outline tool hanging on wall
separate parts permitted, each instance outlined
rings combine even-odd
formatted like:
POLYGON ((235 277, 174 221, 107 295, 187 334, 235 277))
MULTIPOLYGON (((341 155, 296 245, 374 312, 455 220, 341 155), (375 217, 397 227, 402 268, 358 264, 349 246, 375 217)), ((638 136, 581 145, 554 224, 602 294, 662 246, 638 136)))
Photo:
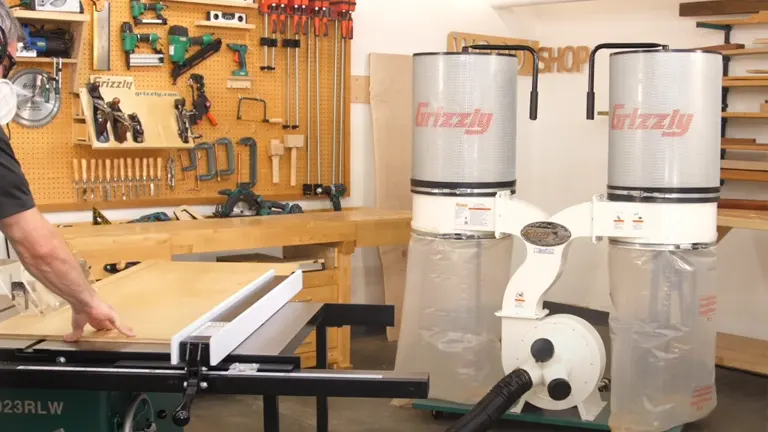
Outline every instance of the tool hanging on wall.
POLYGON ((297 169, 298 149, 304 146, 304 135, 284 135, 284 147, 290 150, 290 186, 296 186, 297 182, 297 169))
POLYGON ((100 86, 98 82, 93 83, 86 83, 86 88, 88 93, 91 98, 93 107, 93 114, 95 133, 98 142, 103 143, 108 143, 110 140, 108 125, 111 121, 113 115, 102 96, 100 90, 100 86))
POLYGON ((248 46, 243 44, 228 43, 227 47, 235 53, 234 61, 238 64, 238 69, 232 71, 232 76, 241 77, 246 77, 249 75, 247 67, 246 55, 248 50, 248 46))
POLYGON ((135 195, 137 199, 140 198, 141 175, 140 167, 140 159, 135 157, 134 162, 134 169, 135 167, 134 176, 135 182, 134 182, 136 190, 136 195, 135 195))
POLYGON ((128 134, 132 127, 132 124, 126 115, 119 106, 120 102, 120 98, 113 98, 113 101, 107 102, 107 106, 111 112, 112 128, 114 135, 114 140, 119 143, 123 143, 128 139, 128 134))
POLYGON ((164 56, 163 52, 159 47, 160 36, 155 33, 143 33, 145 34, 134 33, 132 25, 128 22, 123 22, 121 26, 121 30, 122 48, 126 57, 126 66, 128 70, 136 66, 162 66, 164 63, 164 56), (155 54, 147 54, 135 53, 139 43, 149 43, 155 54))
POLYGON ((207 34, 197 37, 189 37, 189 32, 187 28, 182 26, 174 25, 169 28, 168 39, 169 57, 173 66, 171 75, 175 85, 179 77, 216 53, 219 52, 222 46, 222 41, 219 37, 215 39, 211 34, 207 34), (185 57, 191 46, 200 46, 200 49, 188 57, 185 57))
POLYGON ((61 59, 53 58, 53 75, 41 69, 23 69, 16 72, 10 79, 17 95, 17 104, 16 113, 13 120, 22 126, 34 128, 45 126, 55 119, 59 112, 61 107, 61 59))
MULTIPOLYGON (((291 112, 291 77, 293 72, 291 67, 292 55, 293 39, 284 37, 282 41, 282 47, 286 49, 286 53, 285 57, 286 61, 286 74, 285 72, 286 79, 284 92, 285 94, 285 116, 286 122, 282 127, 285 129, 290 129, 292 123, 291 112)), ((291 22, 288 20, 287 25, 288 32, 290 35, 291 22)))
POLYGON ((300 126, 299 115, 299 101, 300 97, 299 92, 299 53, 301 46, 301 34, 307 36, 307 27, 308 21, 306 16, 308 0, 288 0, 288 10, 292 19, 293 29, 293 39, 291 43, 294 54, 294 68, 293 72, 294 76, 294 115, 295 123, 291 123, 291 129, 297 130, 300 126))
POLYGON ((168 159, 166 164, 167 176, 167 185, 172 191, 175 190, 176 182, 176 165, 175 158, 171 155, 168 159))
POLYGON ((136 25, 167 25, 167 19, 162 13, 169 7, 160 2, 154 3, 144 3, 139 0, 131 0, 130 5, 131 15, 136 25), (157 18, 151 19, 143 18, 143 15, 149 11, 154 11, 157 18))
POLYGON ((353 35, 353 27, 352 12, 354 12, 356 7, 356 2, 352 1, 337 1, 335 0, 330 2, 331 13, 332 17, 336 19, 335 24, 334 52, 340 44, 340 63, 337 64, 336 54, 334 57, 334 88, 335 90, 337 83, 336 74, 340 75, 340 96, 338 101, 335 96, 337 92, 334 90, 333 143, 334 160, 332 164, 334 168, 332 183, 336 182, 335 178, 338 172, 338 178, 342 183, 345 179, 344 166, 345 110, 346 106, 345 89, 346 53, 347 41, 352 39, 353 35), (339 114, 337 118, 336 114, 336 104, 339 103, 339 114), (338 147, 338 171, 336 171, 337 157, 335 155, 338 147), (336 120, 338 117, 338 129, 336 120), (336 139, 338 130, 338 141, 336 139))
POLYGON ((185 108, 186 102, 186 98, 179 98, 174 101, 174 106, 179 138, 185 143, 190 143, 190 140, 200 139, 202 135, 194 133, 191 125, 196 124, 197 113, 193 110, 188 110, 185 108))
POLYGON ((264 116, 261 122, 271 124, 282 124, 284 119, 276 118, 267 118, 267 103, 265 100, 258 97, 249 97, 239 96, 237 114, 237 120, 251 121, 255 121, 252 120, 243 119, 242 114, 242 106, 243 102, 248 101, 252 101, 260 103, 264 105, 264 116))
POLYGON ((127 170, 126 177, 128 188, 128 199, 132 199, 134 198, 133 191, 133 163, 131 158, 127 158, 127 170))
POLYGON ((142 158, 141 163, 142 161, 142 172, 140 188, 141 190, 141 194, 146 197, 147 196, 148 182, 148 162, 147 158, 142 158))
POLYGON ((311 101, 312 96, 311 92, 312 54, 312 37, 311 33, 312 21, 308 19, 311 12, 310 7, 310 1, 306 0, 307 7, 303 13, 306 20, 307 50, 306 67, 306 120, 307 130, 306 175, 305 182, 302 187, 303 194, 306 198, 312 196, 313 188, 311 182, 311 176, 312 172, 311 168, 312 148, 312 133, 311 120, 312 116, 311 101))
POLYGON ((243 137, 238 142, 239 145, 247 146, 249 149, 249 179, 248 183, 239 182, 237 187, 241 189, 251 189, 257 184, 258 178, 258 152, 256 140, 251 137, 243 137))
POLYGON ((226 156, 227 160, 227 168, 222 170, 218 170, 218 163, 217 166, 217 181, 220 181, 222 175, 227 176, 231 176, 235 171, 235 150, 233 142, 228 138, 220 138, 215 141, 216 148, 221 145, 225 147, 226 156))
POLYGON ((276 68, 275 60, 276 56, 275 51, 278 45, 278 40, 276 37, 278 30, 278 19, 280 11, 278 2, 273 0, 261 0, 260 7, 260 12, 264 18, 264 35, 260 40, 260 44, 263 48, 264 58, 263 64, 259 69, 263 71, 274 71, 276 68), (270 47, 271 49, 271 57, 270 54, 270 47))
POLYGON ((110 0, 92 0, 93 4, 93 10, 92 17, 93 21, 92 28, 93 50, 93 71, 110 71, 110 0))
POLYGON ((316 150, 315 154, 316 160, 316 182, 313 186, 313 192, 316 196, 318 188, 322 187, 321 152, 321 138, 320 105, 321 103, 320 80, 321 73, 320 68, 320 59, 319 55, 320 49, 320 36, 327 37, 329 33, 328 22, 330 16, 329 1, 325 0, 310 0, 310 8, 313 12, 313 17, 315 48, 314 52, 315 68, 314 72, 315 78, 315 128, 316 150))
POLYGON ((117 191, 117 185, 120 178, 117 171, 120 165, 119 164, 119 160, 117 159, 112 159, 112 167, 114 171, 112 171, 112 187, 114 188, 114 192, 111 196, 116 200, 119 195, 117 191))
POLYGON ((284 153, 284 147, 283 143, 278 140, 273 139, 270 143, 269 154, 272 160, 272 182, 275 184, 279 184, 280 178, 279 166, 280 158, 284 153))
POLYGON ((73 167, 74 173, 73 182, 73 186, 75 193, 75 197, 76 201, 80 199, 80 190, 79 192, 80 182, 78 176, 79 166, 77 158, 73 159, 73 167))
POLYGON ((195 124, 199 126, 202 122, 204 117, 210 121, 213 126, 217 125, 216 119, 210 111, 212 104, 206 95, 204 77, 199 74, 191 74, 188 83, 192 93, 192 100, 193 110, 195 117, 195 124))
POLYGON ((106 167, 105 188, 106 186, 106 200, 111 202, 112 198, 112 184, 111 163, 111 159, 106 159, 105 163, 106 167))
POLYGON ((125 160, 124 158, 120 158, 119 162, 120 168, 120 182, 122 190, 122 200, 126 200, 127 199, 126 192, 126 169, 125 160))
POLYGON ((88 180, 87 173, 87 163, 86 159, 81 159, 82 189, 82 200, 87 202, 87 183, 88 185, 87 178, 88 180))
POLYGON ((95 200, 95 191, 94 189, 96 181, 96 160, 91 158, 90 163, 90 180, 89 184, 90 190, 90 200, 93 201, 95 200))
POLYGON ((215 148, 211 143, 205 142, 204 143, 196 144, 193 149, 190 149, 190 160, 194 159, 195 161, 196 178, 200 181, 210 181, 217 175, 217 165, 218 165, 215 148), (197 151, 199 150, 205 150, 207 157, 208 172, 204 174, 199 174, 198 172, 197 151))
POLYGON ((105 185, 103 173, 103 160, 98 158, 97 163, 98 181, 97 181, 99 188, 99 197, 102 199, 106 199, 105 185))

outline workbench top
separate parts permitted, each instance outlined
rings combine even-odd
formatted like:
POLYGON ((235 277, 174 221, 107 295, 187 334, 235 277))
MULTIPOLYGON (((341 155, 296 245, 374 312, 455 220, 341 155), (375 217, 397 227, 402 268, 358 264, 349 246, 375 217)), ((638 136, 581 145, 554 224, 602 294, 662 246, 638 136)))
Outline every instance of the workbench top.
POLYGON ((185 254, 327 243, 352 242, 358 247, 381 246, 407 243, 409 238, 411 213, 407 211, 395 211, 366 208, 360 208, 336 212, 314 212, 302 214, 273 216, 127 224, 119 224, 95 226, 85 225, 59 228, 65 240, 78 240, 81 245, 84 238, 93 238, 95 242, 102 242, 107 238, 119 238, 125 236, 139 236, 156 237, 159 242, 170 241, 172 254, 185 254))
MULTIPOLYGON (((99 249, 106 247, 105 243, 126 236, 134 237, 138 236, 155 239, 158 244, 170 243, 171 254, 187 254, 315 244, 349 242, 358 247, 371 247, 407 244, 410 237, 411 212, 363 208, 357 208, 336 212, 313 212, 304 214, 255 217, 131 224, 120 224, 96 226, 87 225, 59 228, 65 240, 77 240, 81 248, 88 240, 98 244, 99 249)), ((742 210, 720 209, 718 224, 725 227, 760 230, 768 230, 768 212, 742 210)))

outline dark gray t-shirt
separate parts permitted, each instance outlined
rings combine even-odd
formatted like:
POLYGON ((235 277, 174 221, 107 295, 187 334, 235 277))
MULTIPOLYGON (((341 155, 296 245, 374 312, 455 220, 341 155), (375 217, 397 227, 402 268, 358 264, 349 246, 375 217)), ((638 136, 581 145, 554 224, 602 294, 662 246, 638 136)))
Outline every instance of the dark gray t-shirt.
POLYGON ((12 149, 8 138, 4 130, 0 127, 0 220, 4 219, 35 207, 35 203, 32 196, 29 185, 21 169, 21 167, 12 149))

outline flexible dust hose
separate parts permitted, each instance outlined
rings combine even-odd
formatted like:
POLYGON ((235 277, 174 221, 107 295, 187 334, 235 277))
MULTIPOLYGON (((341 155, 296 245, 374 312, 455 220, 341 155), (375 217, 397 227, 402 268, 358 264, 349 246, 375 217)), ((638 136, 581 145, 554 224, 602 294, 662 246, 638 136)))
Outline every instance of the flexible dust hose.
POLYGON ((477 403, 471 411, 446 430, 446 432, 484 432, 489 430, 494 422, 499 419, 522 397, 533 387, 533 382, 529 373, 522 369, 516 369, 501 380, 477 403))

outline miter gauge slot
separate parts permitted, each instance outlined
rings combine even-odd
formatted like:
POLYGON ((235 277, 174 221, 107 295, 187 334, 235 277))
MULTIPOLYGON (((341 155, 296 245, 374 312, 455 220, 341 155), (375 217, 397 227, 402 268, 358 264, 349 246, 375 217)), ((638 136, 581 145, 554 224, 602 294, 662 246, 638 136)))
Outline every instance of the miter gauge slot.
POLYGON ((191 346, 202 345, 200 363, 205 366, 216 366, 250 336, 302 289, 302 271, 297 271, 288 277, 276 276, 274 271, 269 271, 202 316, 196 321, 171 338, 171 364, 177 364, 184 360, 181 353, 186 353, 191 346))

